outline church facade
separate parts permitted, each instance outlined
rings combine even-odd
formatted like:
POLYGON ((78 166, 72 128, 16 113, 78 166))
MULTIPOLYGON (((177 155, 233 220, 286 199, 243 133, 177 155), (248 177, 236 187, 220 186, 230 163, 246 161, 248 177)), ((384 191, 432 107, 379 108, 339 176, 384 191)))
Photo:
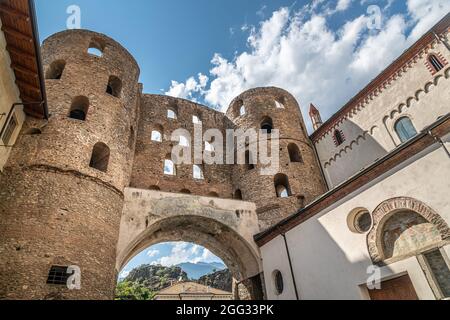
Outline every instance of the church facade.
POLYGON ((450 19, 448 15, 407 50, 330 119, 323 124, 316 106, 312 105, 310 113, 315 130, 311 137, 316 149, 328 185, 329 191, 292 216, 256 237, 261 250, 268 299, 447 299, 450 294, 450 237, 450 201, 448 195, 450 188, 449 144, 450 70, 448 63, 450 56, 448 37, 450 19))

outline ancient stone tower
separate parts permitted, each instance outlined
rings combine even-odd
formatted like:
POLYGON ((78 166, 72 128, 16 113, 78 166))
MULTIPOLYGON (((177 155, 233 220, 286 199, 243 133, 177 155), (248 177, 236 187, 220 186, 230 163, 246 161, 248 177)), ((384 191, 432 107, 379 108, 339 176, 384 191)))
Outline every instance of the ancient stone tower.
MULTIPOLYGON (((262 229, 269 227, 286 217, 324 193, 325 187, 313 147, 309 139, 298 104, 293 96, 283 89, 273 88, 257 88, 246 91, 232 101, 226 115, 240 128, 246 130, 251 128, 258 129, 264 129, 269 132, 274 129, 278 129, 280 133, 280 143, 279 154, 280 158, 279 171, 275 176, 260 175, 260 164, 259 160, 255 165, 234 166, 233 171, 233 184, 235 191, 242 199, 256 203, 259 221, 262 229)), ((249 159, 255 156, 251 154, 252 146, 250 142, 247 147, 246 162, 250 163, 249 159)))
POLYGON ((129 184, 135 143, 135 131, 139 104, 140 88, 138 83, 139 69, 135 61, 125 49, 106 36, 82 30, 60 32, 46 40, 42 48, 50 117, 48 123, 28 119, 0 180, 0 212, 2 220, 0 234, 0 298, 32 298, 110 299, 114 297, 116 246, 123 201, 123 189, 129 184), (67 266, 72 265, 81 266, 83 290, 70 290, 45 284, 52 266, 67 266))
MULTIPOLYGON (((310 202, 325 191, 323 179, 296 100, 286 91, 276 88, 256 88, 243 93, 233 101, 225 114, 187 100, 158 95, 142 94, 142 87, 138 82, 139 68, 133 57, 119 44, 104 35, 84 30, 72 30, 55 34, 45 41, 42 50, 50 117, 48 121, 27 118, 18 140, 0 178, 0 299, 113 299, 118 270, 122 263, 117 256, 119 234, 130 241, 121 243, 131 254, 147 241, 190 241, 202 239, 201 244, 224 255, 238 282, 237 287, 251 288, 251 297, 262 297, 260 257, 252 236, 271 226, 310 202), (227 129, 280 129, 280 166, 272 176, 261 175, 259 162, 253 165, 187 164, 174 166, 171 172, 165 172, 173 146, 182 142, 171 139, 171 132, 182 127, 192 138, 200 122, 203 133, 208 129, 218 129, 225 136, 227 129), (63 280, 67 266, 81 267, 82 290, 68 290, 63 280), (173 215, 159 225, 151 222, 163 218, 154 214, 163 211, 164 205, 177 200, 179 216, 167 207, 167 214, 173 215), (127 217, 126 203, 148 209, 127 217), (126 226, 133 226, 135 234, 123 234, 120 230, 131 230, 126 226), (153 201, 143 201, 145 195, 153 201), (218 215, 212 208, 220 208, 218 215), (230 211, 221 207, 236 208, 230 211)), ((212 152, 205 143, 201 152, 212 152)), ((248 160, 254 156, 246 153, 248 160)))

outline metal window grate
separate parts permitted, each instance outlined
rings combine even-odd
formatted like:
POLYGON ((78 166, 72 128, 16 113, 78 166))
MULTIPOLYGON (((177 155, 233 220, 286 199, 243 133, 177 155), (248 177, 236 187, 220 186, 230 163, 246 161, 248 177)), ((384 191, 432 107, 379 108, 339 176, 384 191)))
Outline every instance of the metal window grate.
POLYGON ((64 285, 66 286, 68 278, 72 275, 67 273, 68 267, 66 266, 52 266, 49 272, 47 280, 47 284, 64 285))

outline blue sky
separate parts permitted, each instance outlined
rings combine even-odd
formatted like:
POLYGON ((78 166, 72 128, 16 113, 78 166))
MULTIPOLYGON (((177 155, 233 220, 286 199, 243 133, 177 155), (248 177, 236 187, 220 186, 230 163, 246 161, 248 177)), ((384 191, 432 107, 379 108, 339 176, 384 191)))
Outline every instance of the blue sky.
MULTIPOLYGON (((326 120, 450 10, 450 0, 330 0, 297 1, 229 0, 188 0, 166 1, 130 0, 125 2, 117 0, 36 0, 41 40, 66 28, 66 10, 69 5, 76 4, 81 8, 81 23, 83 28, 105 33, 124 45, 137 60, 141 68, 141 79, 146 93, 163 93, 198 101, 216 109, 225 110, 229 102, 241 92, 252 87, 273 85, 285 88, 297 98, 305 116, 312 101, 318 108, 326 120)), ((310 131, 309 119, 305 119, 310 131)))
POLYGON ((165 243, 161 243, 147 248, 137 255, 124 267, 119 276, 121 278, 125 277, 134 268, 143 264, 159 264, 165 266, 170 266, 185 262, 197 263, 200 262, 223 262, 222 260, 213 254, 207 249, 201 246, 192 243, 180 242, 167 242, 165 243))

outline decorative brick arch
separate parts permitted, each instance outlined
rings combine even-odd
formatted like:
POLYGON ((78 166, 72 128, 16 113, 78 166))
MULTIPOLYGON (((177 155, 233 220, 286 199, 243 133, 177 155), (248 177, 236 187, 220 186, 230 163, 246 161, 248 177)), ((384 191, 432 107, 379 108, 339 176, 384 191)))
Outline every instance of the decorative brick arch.
POLYGON ((409 197, 396 197, 383 202, 372 212, 373 224, 372 228, 367 237, 367 244, 370 257, 375 264, 383 264, 382 235, 383 228, 386 222, 396 213, 404 210, 408 210, 416 213, 423 217, 427 221, 435 225, 439 232, 442 240, 450 239, 450 230, 446 222, 432 209, 420 201, 409 197))

